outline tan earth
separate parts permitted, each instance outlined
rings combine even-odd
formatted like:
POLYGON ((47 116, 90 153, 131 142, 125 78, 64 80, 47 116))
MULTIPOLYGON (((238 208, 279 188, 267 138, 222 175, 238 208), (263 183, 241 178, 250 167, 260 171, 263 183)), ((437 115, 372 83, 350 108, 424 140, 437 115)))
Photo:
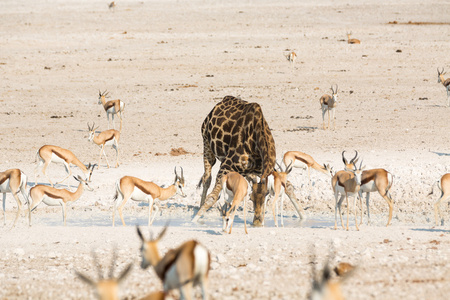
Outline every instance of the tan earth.
MULTIPOLYGON (((161 205, 161 212, 151 229, 156 234, 169 219, 172 225, 160 244, 162 253, 188 239, 198 239, 210 250, 212 257, 209 291, 210 299, 305 299, 310 290, 313 268, 320 269, 329 257, 331 267, 345 261, 358 267, 341 285, 346 299, 447 299, 450 292, 450 250, 448 203, 442 205, 444 225, 435 227, 433 205, 440 195, 436 187, 434 196, 427 196, 433 183, 449 170, 449 109, 444 87, 437 83, 437 67, 450 68, 448 53, 450 46, 449 16, 450 2, 443 0, 365 1, 116 1, 116 8, 109 11, 107 1, 76 0, 56 1, 4 0, 0 10, 0 59, 1 169, 19 168, 27 174, 29 187, 34 185, 35 153, 44 144, 56 145, 72 150, 83 163, 98 162, 99 148, 87 140, 87 122, 95 122, 101 131, 107 129, 106 113, 98 103, 98 90, 109 90, 112 99, 120 99, 126 103, 120 147, 120 168, 107 169, 104 158, 92 177, 93 192, 86 192, 78 201, 69 204, 67 226, 62 226, 61 208, 41 204, 32 214, 33 226, 29 229, 25 209, 15 229, 10 230, 17 207, 10 193, 6 198, 6 225, 0 228, 0 299, 85 299, 94 297, 93 291, 74 276, 74 269, 96 278, 91 252, 94 248, 105 271, 110 267, 112 248, 117 247, 116 274, 132 261, 135 266, 121 287, 121 298, 136 299, 163 287, 152 269, 140 270, 139 242, 134 225, 146 226, 148 205, 128 202, 123 213, 128 226, 123 227, 116 215, 116 228, 111 227, 114 184, 121 176, 132 175, 167 186, 173 182, 175 166, 182 166, 187 183, 186 198, 176 197, 161 205), (240 210, 232 235, 222 233, 219 212, 212 208, 198 225, 190 222, 200 202, 200 191, 195 187, 203 172, 201 123, 210 110, 227 94, 260 104, 274 136, 279 161, 285 151, 294 150, 310 153, 319 163, 329 163, 337 170, 343 169, 340 152, 358 150, 367 168, 385 168, 395 176, 391 192, 395 201, 392 225, 386 228, 388 206, 378 194, 373 194, 370 202, 372 222, 356 231, 352 216, 350 230, 334 229, 334 199, 329 177, 313 170, 311 192, 305 171, 296 168, 289 176, 308 218, 302 224, 289 201, 285 201, 285 228, 275 228, 271 211, 267 212, 265 228, 251 228, 245 236, 240 210), (319 98, 330 91, 331 84, 339 85, 336 130, 323 130, 319 98), (289 64, 284 55, 293 50, 298 56, 294 64, 289 64), (347 44, 347 31, 362 42, 356 45, 347 44)), ((66 176, 62 165, 50 164, 48 175, 55 181, 66 176)), ((114 150, 107 148, 110 163, 114 162, 114 150)), ((41 173, 37 179, 39 183, 49 183, 41 173)), ((71 177, 68 182, 74 191, 77 182, 71 177)), ((73 174, 82 174, 76 166, 73 174)))

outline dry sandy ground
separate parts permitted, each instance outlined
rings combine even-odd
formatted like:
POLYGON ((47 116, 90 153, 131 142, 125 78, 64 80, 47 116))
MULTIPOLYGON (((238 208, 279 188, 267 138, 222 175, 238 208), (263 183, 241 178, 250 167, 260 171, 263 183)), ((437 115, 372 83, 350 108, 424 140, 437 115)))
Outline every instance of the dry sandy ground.
MULTIPOLYGON (((90 251, 96 248, 103 268, 108 269, 113 246, 118 248, 117 270, 133 260, 135 267, 121 289, 122 298, 135 299, 162 287, 153 271, 139 269, 138 239, 133 226, 111 228, 111 208, 115 181, 123 175, 133 175, 165 185, 172 183, 174 165, 182 166, 187 180, 186 198, 176 197, 165 204, 152 230, 159 231, 169 218, 173 224, 161 243, 162 252, 194 237, 211 250, 213 260, 209 291, 211 299, 304 299, 310 288, 312 260, 321 266, 332 252, 331 265, 343 261, 358 265, 358 269, 342 286, 347 299, 446 299, 450 291, 450 250, 448 204, 443 205, 445 226, 434 227, 433 203, 440 193, 427 197, 432 183, 448 170, 448 109, 443 85, 437 84, 437 67, 449 67, 450 30, 448 24, 405 25, 408 21, 444 23, 449 21, 450 4, 446 1, 422 1, 410 0, 382 3, 374 0, 344 1, 118 1, 115 11, 108 10, 106 1, 2 1, 0 12, 0 59, 1 169, 20 168, 28 175, 30 185, 34 184, 35 153, 43 144, 53 144, 70 149, 84 162, 97 162, 99 149, 87 141, 87 122, 95 122, 103 130, 107 128, 105 113, 97 103, 98 90, 109 90, 112 97, 126 102, 119 169, 107 169, 104 161, 94 173, 91 192, 86 192, 77 202, 69 204, 67 227, 62 227, 61 210, 40 205, 33 215, 33 226, 29 229, 24 211, 17 227, 8 231, 16 209, 11 194, 7 196, 7 226, 0 227, 0 299, 84 299, 93 297, 93 292, 73 275, 74 268, 95 277, 90 251), (223 234, 217 210, 212 210, 204 217, 204 224, 189 223, 201 198, 195 186, 203 172, 200 126, 205 116, 219 100, 229 94, 260 103, 274 136, 279 160, 285 151, 298 150, 311 154, 320 163, 330 163, 336 169, 342 169, 340 152, 357 148, 368 168, 383 167, 395 175, 392 193, 395 202, 392 226, 386 228, 387 206, 379 195, 373 195, 371 201, 372 225, 362 225, 360 231, 333 230, 334 201, 329 178, 316 172, 312 173, 313 187, 309 192, 304 170, 295 170, 289 175, 309 219, 301 225, 290 203, 286 203, 286 228, 275 228, 269 212, 266 228, 250 228, 246 237, 240 215, 232 235, 223 234), (323 130, 319 100, 332 84, 339 84, 336 131, 323 130), (293 66, 282 56, 289 50, 295 51, 299 57, 293 66), (360 45, 347 45, 346 30, 362 41, 360 45), (181 147, 191 153, 183 156, 169 156, 171 149, 181 147), (317 260, 312 257, 312 244, 316 248, 317 260)), ((129 202, 125 210, 125 221, 130 225, 146 225, 147 206, 129 202)), ((57 179, 64 177, 63 166, 50 165, 49 177, 57 179)), ((115 154, 107 149, 111 161, 115 154)), ((41 175, 37 182, 46 183, 41 175)))

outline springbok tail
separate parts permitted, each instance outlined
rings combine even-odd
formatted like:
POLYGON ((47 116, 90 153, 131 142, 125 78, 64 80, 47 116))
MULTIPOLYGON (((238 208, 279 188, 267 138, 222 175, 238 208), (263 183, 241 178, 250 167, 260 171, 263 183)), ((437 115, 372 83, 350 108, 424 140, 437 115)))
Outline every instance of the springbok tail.
POLYGON ((200 179, 199 183, 197 185, 197 189, 200 189, 203 183, 203 175, 200 179))
POLYGON ((38 149, 35 156, 35 162, 34 160, 35 164, 38 160, 39 158, 39 150, 41 149, 38 149))
POLYGON ((116 188, 115 195, 114 193, 113 201, 116 202, 119 196, 119 193, 123 196, 120 190, 120 180, 121 179, 117 180, 115 184, 116 188))
POLYGON ((440 188, 439 185, 440 180, 438 180, 434 182, 431 186, 431 190, 429 194, 426 196, 429 196, 433 194, 434 192, 434 186, 437 185, 438 187, 439 188, 440 188))
POLYGON ((393 180, 394 178, 392 174, 388 172, 389 176, 390 174, 390 179, 392 180, 388 180, 388 184, 385 191, 385 194, 388 195, 389 198, 391 198, 389 192, 389 191, 393 184, 393 180))

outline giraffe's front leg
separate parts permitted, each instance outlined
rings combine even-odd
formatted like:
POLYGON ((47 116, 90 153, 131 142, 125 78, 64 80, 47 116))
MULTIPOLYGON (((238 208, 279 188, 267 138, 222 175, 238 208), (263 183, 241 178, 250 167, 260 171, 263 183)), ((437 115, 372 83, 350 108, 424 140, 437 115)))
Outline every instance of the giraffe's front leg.
POLYGON ((200 208, 197 213, 192 220, 192 222, 197 222, 202 215, 218 201, 220 193, 222 189, 222 184, 221 182, 222 176, 231 171, 225 170, 221 168, 218 173, 217 176, 216 183, 214 187, 212 192, 207 196, 204 202, 200 207, 200 208))

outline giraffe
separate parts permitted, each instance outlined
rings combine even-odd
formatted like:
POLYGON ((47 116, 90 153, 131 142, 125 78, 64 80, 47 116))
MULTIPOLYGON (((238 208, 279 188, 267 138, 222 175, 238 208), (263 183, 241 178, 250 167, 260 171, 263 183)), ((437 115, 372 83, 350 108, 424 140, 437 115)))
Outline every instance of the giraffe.
POLYGON ((259 183, 253 181, 253 194, 252 198, 255 213, 253 222, 253 226, 261 226, 264 200, 267 192, 266 179, 274 169, 276 156, 275 143, 269 127, 263 115, 260 105, 256 103, 251 103, 232 96, 225 96, 212 110, 205 119, 201 128, 204 146, 204 173, 197 187, 203 186, 200 208, 192 221, 196 222, 205 212, 217 202, 222 187, 221 180, 223 175, 233 171, 245 176, 254 178, 258 175, 261 179, 259 183), (207 191, 211 184, 211 169, 218 159, 221 163, 215 185, 211 193, 207 196, 207 191))

